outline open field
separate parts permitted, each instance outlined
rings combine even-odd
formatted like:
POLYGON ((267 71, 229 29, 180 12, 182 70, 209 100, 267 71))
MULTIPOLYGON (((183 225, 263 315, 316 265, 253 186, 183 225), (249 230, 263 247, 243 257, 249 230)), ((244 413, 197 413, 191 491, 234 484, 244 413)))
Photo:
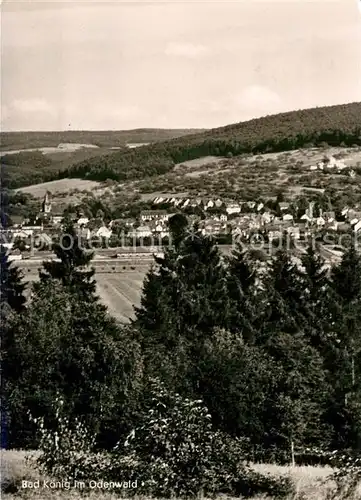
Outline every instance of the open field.
MULTIPOLYGON (((31 480, 44 479, 39 474, 31 463, 26 461, 26 453, 23 451, 12 450, 8 451, 3 450, 1 454, 1 471, 2 481, 10 481, 14 485, 19 484, 18 492, 2 494, 2 499, 7 500, 32 499, 40 500, 57 499, 55 500, 82 499, 114 500, 122 496, 105 491, 94 490, 88 494, 81 493, 81 490, 73 489, 68 490, 62 489, 57 489, 53 490, 49 489, 41 488, 35 490, 21 488, 21 480, 31 480)), ((327 477, 332 473, 332 469, 325 467, 303 466, 290 467, 278 466, 271 464, 254 464, 255 470, 264 473, 268 473, 275 476, 284 475, 291 475, 297 490, 297 495, 288 500, 327 500, 327 494, 333 486, 331 480, 327 481, 327 477)), ((217 498, 224 500, 231 498, 223 495, 217 498)), ((147 499, 143 496, 137 496, 135 500, 147 499)), ((265 500, 270 497, 256 497, 260 500, 265 500)))
POLYGON ((61 193, 66 193, 70 191, 76 189, 81 190, 91 190, 101 186, 100 182, 78 179, 59 179, 61 180, 56 180, 20 188, 16 190, 21 192, 30 194, 37 198, 43 198, 47 190, 55 195, 61 193))
POLYGON ((145 273, 137 272, 129 273, 121 273, 112 275, 106 274, 101 274, 97 275, 97 290, 102 303, 108 307, 109 313, 118 319, 123 322, 127 322, 134 317, 134 305, 139 306, 143 281, 144 279, 145 273))

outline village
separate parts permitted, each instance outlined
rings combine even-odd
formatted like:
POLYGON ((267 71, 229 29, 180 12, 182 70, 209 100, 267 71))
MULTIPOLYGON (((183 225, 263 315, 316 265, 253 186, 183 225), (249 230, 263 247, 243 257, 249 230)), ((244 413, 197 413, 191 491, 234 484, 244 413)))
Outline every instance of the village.
POLYGON ((61 212, 53 207, 51 192, 46 192, 37 217, 32 221, 27 217, 14 216, 10 227, 1 230, 2 245, 8 249, 10 260, 26 259, 34 256, 34 252, 51 249, 53 243, 64 229, 66 220, 71 221, 78 235, 86 244, 101 248, 162 246, 169 241, 168 220, 177 213, 183 213, 192 225, 206 235, 212 235, 220 244, 231 245, 236 239, 249 240, 253 237, 261 236, 268 242, 278 241, 283 235, 288 235, 293 241, 305 241, 312 237, 318 238, 326 234, 337 235, 353 233, 357 235, 361 234, 361 206, 346 206, 338 213, 333 210, 321 210, 313 200, 304 209, 291 201, 276 200, 271 203, 252 201, 231 201, 218 198, 210 198, 178 196, 168 197, 157 196, 149 201, 150 210, 139 210, 138 216, 119 218, 106 221, 103 217, 89 218, 83 212, 73 213, 61 212))

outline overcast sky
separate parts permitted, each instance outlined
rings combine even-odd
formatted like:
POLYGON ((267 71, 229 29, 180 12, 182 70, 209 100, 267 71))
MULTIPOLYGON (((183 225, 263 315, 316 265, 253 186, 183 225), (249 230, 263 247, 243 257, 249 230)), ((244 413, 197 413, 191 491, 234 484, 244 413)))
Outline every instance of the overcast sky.
POLYGON ((12 0, 3 2, 1 21, 2 78, 1 82, 2 130, 126 129, 142 127, 215 127, 285 110, 361 101, 361 12, 357 6, 358 0, 293 0, 175 1, 156 2, 59 1, 12 0))

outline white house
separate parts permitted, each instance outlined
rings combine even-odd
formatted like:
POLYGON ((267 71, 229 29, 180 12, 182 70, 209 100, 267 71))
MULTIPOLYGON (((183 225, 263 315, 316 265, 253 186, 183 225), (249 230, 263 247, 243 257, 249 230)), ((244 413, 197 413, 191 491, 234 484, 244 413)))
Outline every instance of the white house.
POLYGON ((268 224, 273 220, 274 216, 269 212, 264 212, 261 216, 261 220, 263 224, 268 224))
POLYGON ((293 219, 293 215, 291 214, 284 214, 282 218, 283 221, 292 221, 293 219))
POLYGON ((149 226, 143 225, 145 226, 139 226, 136 230, 131 233, 131 236, 138 238, 143 238, 152 236, 152 232, 149 226))
POLYGON ((239 213, 241 212, 241 208, 239 204, 229 204, 228 206, 227 204, 226 210, 227 214, 232 215, 230 214, 239 213))
POLYGON ((112 230, 106 227, 107 226, 102 226, 97 230, 96 235, 98 237, 108 239, 110 238, 112 234, 112 230))
POLYGON ((321 227, 322 225, 323 227, 326 223, 325 219, 321 216, 319 217, 317 217, 315 221, 316 221, 317 226, 321 227))
POLYGON ((300 228, 297 226, 293 226, 286 228, 287 233, 295 239, 298 240, 300 239, 300 228))
POLYGON ((280 202, 279 205, 279 207, 281 211, 285 211, 289 209, 289 203, 285 202, 280 202))
POLYGON ((354 232, 358 232, 361 231, 361 220, 357 222, 353 227, 354 232))
POLYGON ((78 226, 86 226, 89 222, 89 218, 87 217, 81 216, 83 217, 80 217, 77 221, 78 226))
POLYGON ((228 218, 226 214, 221 214, 219 218, 221 220, 219 221, 226 222, 227 222, 228 218))
POLYGON ((52 218, 52 222, 55 226, 56 225, 60 224, 63 220, 63 216, 61 215, 53 215, 52 218))
POLYGON ((146 210, 141 212, 140 217, 143 222, 147 221, 158 220, 168 220, 168 215, 166 211, 167 210, 146 210))

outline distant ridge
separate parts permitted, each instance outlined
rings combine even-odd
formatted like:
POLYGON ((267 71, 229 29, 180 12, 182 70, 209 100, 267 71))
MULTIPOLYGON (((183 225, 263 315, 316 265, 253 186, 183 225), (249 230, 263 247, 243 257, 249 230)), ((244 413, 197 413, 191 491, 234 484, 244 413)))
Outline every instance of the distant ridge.
POLYGON ((61 173, 61 177, 74 177, 102 181, 107 179, 124 180, 138 179, 148 176, 163 174, 169 171, 178 163, 206 156, 214 156, 237 155, 245 153, 255 153, 278 152, 307 147, 318 146, 324 143, 334 146, 361 145, 361 102, 293 111, 267 116, 175 138, 126 151, 119 151, 83 161, 74 165, 61 173))
POLYGON ((57 147, 59 143, 72 143, 93 144, 100 147, 108 147, 121 146, 127 143, 147 143, 161 141, 199 132, 204 132, 206 129, 170 129, 148 128, 138 128, 140 129, 124 130, 96 131, 78 131, 74 130, 62 131, 32 131, 0 132, 0 144, 1 150, 14 149, 23 149, 49 147, 57 147))

